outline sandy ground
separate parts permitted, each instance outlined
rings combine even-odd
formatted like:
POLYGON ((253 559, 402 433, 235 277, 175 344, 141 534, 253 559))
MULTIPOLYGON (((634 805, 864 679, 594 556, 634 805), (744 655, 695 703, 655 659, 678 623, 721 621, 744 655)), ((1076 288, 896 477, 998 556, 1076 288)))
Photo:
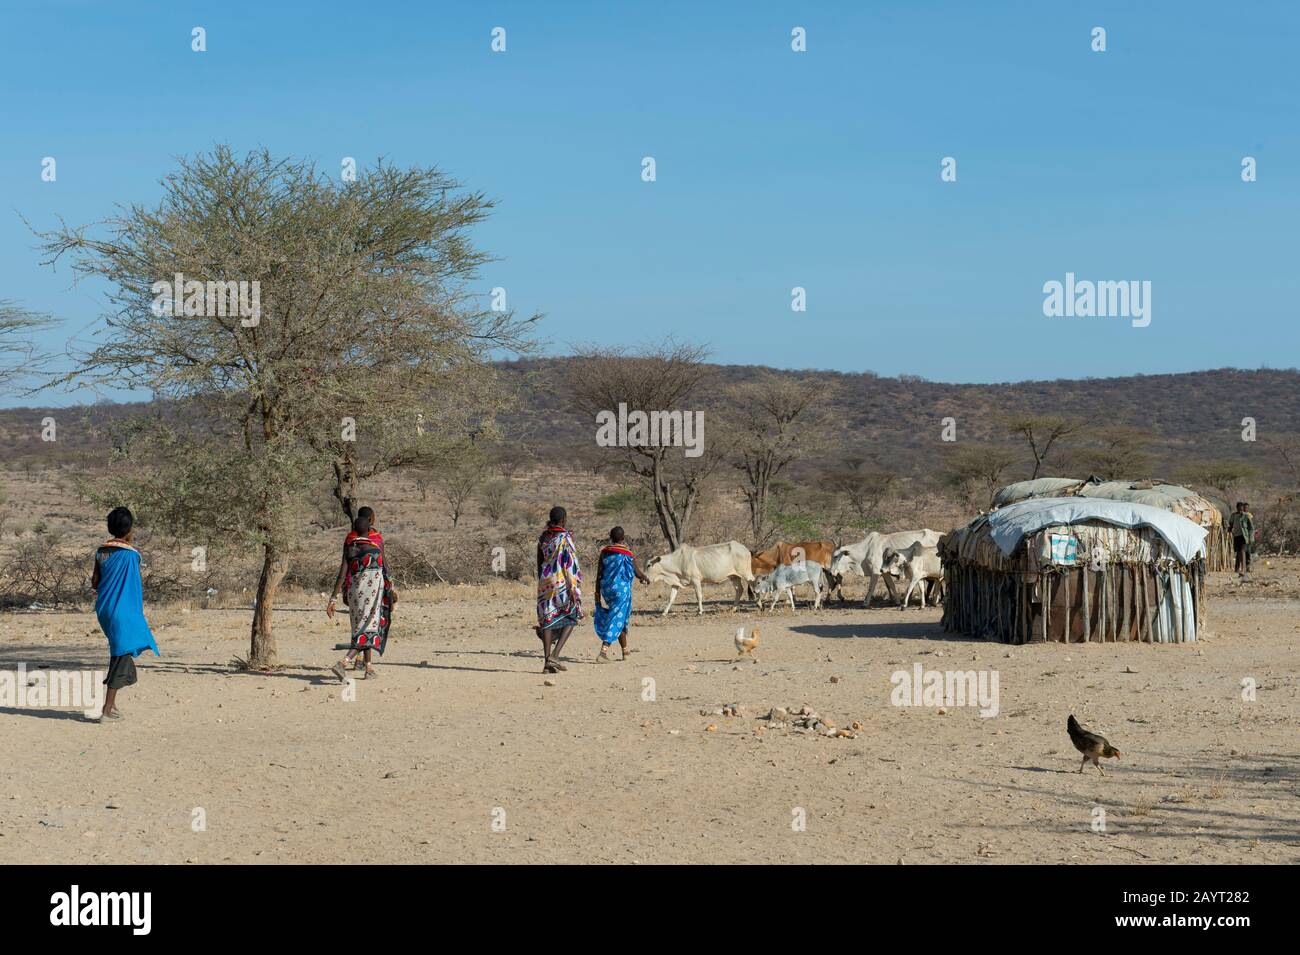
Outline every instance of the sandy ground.
MULTIPOLYGON (((732 615, 718 588, 701 619, 688 604, 661 621, 662 593, 639 589, 630 660, 594 666, 596 639, 588 624, 568 644, 569 671, 544 678, 525 584, 408 591, 379 678, 342 688, 326 672, 345 628, 326 619, 315 596, 287 596, 276 618, 283 672, 268 676, 234 672, 228 661, 246 652, 247 612, 166 608, 154 613, 163 659, 142 658, 140 684, 122 693, 125 721, 101 727, 66 709, 0 707, 0 863, 477 862, 1278 863, 1300 861, 1300 766, 1295 662, 1300 623, 1294 561, 1247 589, 1216 579, 1210 633, 1198 645, 998 645, 944 635, 937 610, 845 609, 732 615), (984 719, 974 707, 891 706, 891 673, 925 669, 997 671, 1000 713, 984 719), (1071 711, 1122 750, 1123 760, 1077 775, 1079 760, 1064 731, 1071 711), (864 724, 856 739, 830 739, 756 718, 773 707, 807 705, 841 726, 864 724), (735 627, 759 628, 758 663, 735 661, 735 627), (734 702, 751 716, 701 715, 734 702), (1255 702, 1241 699, 1246 677, 1258 686, 1255 702)), ((0 615, 0 668, 104 666, 105 644, 90 613, 0 615)))

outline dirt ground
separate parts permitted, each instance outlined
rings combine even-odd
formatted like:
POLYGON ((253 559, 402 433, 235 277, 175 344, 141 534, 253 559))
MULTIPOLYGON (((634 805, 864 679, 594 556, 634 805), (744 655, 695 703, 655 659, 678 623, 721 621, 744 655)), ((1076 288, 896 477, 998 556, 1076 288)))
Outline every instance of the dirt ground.
MULTIPOLYGON (((661 620, 664 592, 637 588, 630 660, 596 666, 597 639, 587 623, 569 641, 567 673, 543 677, 528 585, 511 583, 407 591, 379 678, 341 687, 327 672, 346 625, 327 621, 317 595, 286 595, 276 615, 282 673, 256 676, 231 669, 230 660, 247 650, 248 611, 149 607, 163 658, 141 657, 139 685, 122 692, 123 722, 98 726, 74 711, 35 707, 0 707, 0 863, 465 862, 1279 863, 1300 861, 1300 767, 1295 660, 1300 631, 1299 561, 1273 561, 1246 587, 1217 574, 1205 639, 1190 645, 1000 645, 943 634, 937 609, 842 608, 733 614, 718 587, 700 619, 689 601, 661 620), (891 673, 924 669, 997 671, 1000 711, 986 719, 972 706, 892 706, 891 673), (1107 736, 1124 756, 1083 774, 1064 728, 1068 713, 1107 736), (831 738, 761 719, 772 708, 806 705, 843 728, 861 722, 856 738, 831 738), (758 662, 737 661, 733 640, 737 626, 759 629, 758 662), (719 716, 711 711, 735 703, 744 716, 719 716), (1243 700, 1243 680, 1254 680, 1256 700, 1243 700)), ((0 669, 104 667, 106 647, 90 613, 0 614, 0 669)))

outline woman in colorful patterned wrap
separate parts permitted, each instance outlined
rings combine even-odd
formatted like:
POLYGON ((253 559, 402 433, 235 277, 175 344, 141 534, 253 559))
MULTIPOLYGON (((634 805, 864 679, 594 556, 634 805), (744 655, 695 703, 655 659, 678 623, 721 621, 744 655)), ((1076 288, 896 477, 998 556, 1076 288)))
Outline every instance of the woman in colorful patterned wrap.
POLYGON ((577 622, 583 617, 581 589, 582 574, 572 536, 565 528, 567 513, 563 507, 556 506, 551 509, 547 528, 539 538, 537 550, 537 570, 538 584, 536 636, 542 641, 544 652, 544 673, 553 673, 567 669, 560 661, 561 652, 577 622))

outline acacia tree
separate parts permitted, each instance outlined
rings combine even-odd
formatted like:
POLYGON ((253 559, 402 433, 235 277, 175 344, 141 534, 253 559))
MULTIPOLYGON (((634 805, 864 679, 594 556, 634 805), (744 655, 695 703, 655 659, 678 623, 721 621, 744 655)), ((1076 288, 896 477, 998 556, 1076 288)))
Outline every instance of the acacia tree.
POLYGON ((481 512, 494 524, 498 523, 508 514, 513 498, 513 483, 507 478, 492 478, 481 483, 478 489, 477 494, 481 512))
POLYGON ((1065 416, 1025 414, 1004 418, 1003 425, 1009 435, 1021 438, 1028 444, 1033 462, 1031 479, 1038 478, 1048 455, 1061 441, 1084 430, 1087 422, 1065 416))
POLYGON ((951 452, 944 471, 948 483, 969 501, 986 500, 985 507, 991 507, 997 491, 1003 484, 1005 471, 1016 463, 1017 455, 1007 447, 989 444, 975 444, 962 447, 951 452))
POLYGON ((856 520, 856 527, 870 528, 877 517, 881 506, 896 490, 901 478, 896 472, 876 466, 869 458, 859 455, 852 455, 844 459, 842 465, 829 471, 821 481, 822 488, 842 498, 856 520))
POLYGON ((749 512, 750 530, 755 546, 764 546, 770 533, 768 517, 773 484, 788 465, 816 448, 821 430, 820 412, 824 388, 813 382, 765 373, 732 388, 729 398, 735 409, 729 416, 732 435, 732 464, 743 476, 742 492, 749 512))
MULTIPOLYGON (((706 348, 669 341, 638 350, 592 348, 578 352, 568 379, 574 407, 592 422, 593 446, 597 415, 603 412, 615 414, 623 403, 629 411, 689 413, 698 410, 690 407, 707 372, 704 362, 706 348)), ((651 495, 658 523, 670 550, 684 543, 705 483, 723 457, 724 437, 710 431, 698 457, 687 457, 682 447, 640 443, 598 449, 615 460, 618 468, 636 477, 651 495)))
POLYGON ((351 182, 336 183, 305 161, 275 158, 263 149, 239 158, 225 145, 185 160, 161 182, 163 195, 155 205, 133 204, 98 226, 61 227, 41 236, 51 264, 69 254, 78 275, 108 279, 110 307, 98 346, 84 355, 70 379, 149 391, 157 398, 177 399, 207 418, 203 428, 158 418, 146 424, 148 457, 120 485, 177 533, 218 533, 228 542, 260 550, 261 561, 248 664, 255 669, 272 666, 277 656, 270 611, 302 523, 294 519, 306 489, 330 477, 336 455, 326 438, 339 432, 344 415, 384 428, 385 389, 405 385, 396 407, 405 415, 417 396, 487 359, 493 347, 518 345, 522 329, 512 313, 477 309, 465 286, 487 258, 470 243, 469 230, 489 213, 493 203, 433 168, 400 169, 380 163, 351 182), (159 291, 177 275, 183 277, 184 308, 169 307, 159 291), (229 308, 230 289, 248 294, 229 308))
POLYGON ((482 451, 476 448, 470 447, 450 457, 432 470, 431 483, 440 495, 449 505, 453 528, 458 527, 459 522, 472 498, 479 492, 490 473, 489 465, 482 451))
POLYGON ((1292 486, 1300 486, 1300 434, 1285 434, 1274 437, 1262 439, 1262 443, 1275 452, 1283 465, 1288 475, 1292 486))
MULTIPOLYGON (((443 469, 468 446, 471 436, 496 435, 495 417, 511 400, 500 386, 493 368, 474 354, 457 355, 464 343, 450 340, 421 353, 427 358, 439 357, 445 367, 426 366, 417 370, 403 365, 343 383, 342 390, 322 401, 333 408, 321 407, 321 420, 334 421, 334 430, 310 435, 312 446, 331 461, 332 493, 349 522, 354 518, 364 480, 396 468, 443 469)), ((413 346, 424 350, 428 344, 416 341, 413 346)))
POLYGON ((46 363, 46 357, 38 353, 34 340, 35 333, 53 324, 49 316, 28 310, 11 301, 0 300, 0 389, 7 389, 39 373, 46 363))
POLYGON ((1154 438, 1149 432, 1128 425, 1114 425, 1091 430, 1089 436, 1092 441, 1073 450, 1069 455, 1074 467, 1088 476, 1096 475, 1108 480, 1140 477, 1150 470, 1154 459, 1149 450, 1154 438))

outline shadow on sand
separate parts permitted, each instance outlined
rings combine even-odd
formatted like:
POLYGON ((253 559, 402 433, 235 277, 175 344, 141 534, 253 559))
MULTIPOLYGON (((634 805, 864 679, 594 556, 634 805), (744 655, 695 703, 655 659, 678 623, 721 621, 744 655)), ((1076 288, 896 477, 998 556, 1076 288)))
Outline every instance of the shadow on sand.
POLYGON ((825 638, 892 638, 934 640, 942 640, 946 642, 984 642, 957 634, 946 633, 939 622, 901 622, 895 623, 883 622, 844 624, 801 624, 789 627, 789 631, 825 638))

